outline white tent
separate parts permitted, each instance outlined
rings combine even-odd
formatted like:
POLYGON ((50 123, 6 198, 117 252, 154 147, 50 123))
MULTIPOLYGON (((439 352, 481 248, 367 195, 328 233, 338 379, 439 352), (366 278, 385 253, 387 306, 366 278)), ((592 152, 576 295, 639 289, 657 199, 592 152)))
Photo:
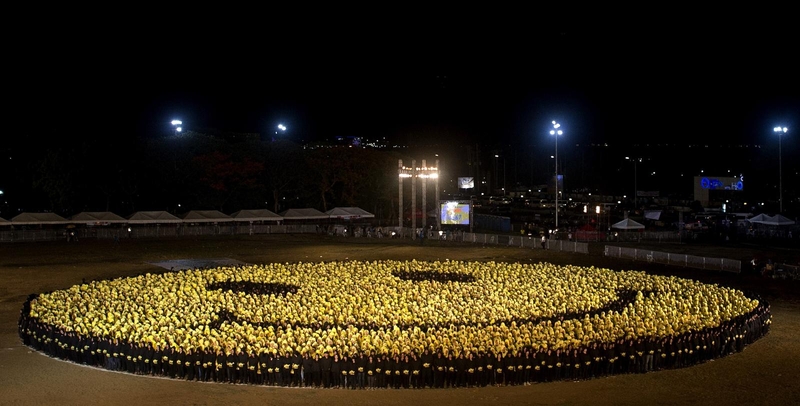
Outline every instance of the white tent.
POLYGON ((24 212, 10 219, 13 225, 18 225, 53 224, 66 224, 67 220, 57 214, 51 213, 30 213, 24 212))
POLYGON ((332 209, 325 212, 330 218, 337 219, 344 219, 348 220, 364 218, 374 218, 374 215, 360 208, 356 207, 337 207, 332 209))
POLYGON ((314 220, 329 219, 330 216, 318 210, 311 208, 306 208, 304 209, 289 209, 280 213, 284 220, 314 220))
POLYGON ((81 212, 70 217, 71 222, 89 223, 87 224, 96 223, 127 223, 127 220, 120 216, 111 212, 81 212))
POLYGON ((269 210, 263 209, 259 209, 257 210, 241 210, 234 213, 230 216, 236 221, 243 222, 276 221, 280 221, 284 219, 277 214, 269 210))
POLYGON ((762 213, 758 215, 751 218, 747 219, 750 223, 761 224, 762 224, 768 221, 770 221, 773 219, 770 216, 762 213))
POLYGON ((234 221, 231 217, 219 211, 215 210, 195 210, 185 213, 182 217, 184 222, 191 223, 210 223, 227 222, 234 221))
POLYGON ((769 225, 781 226, 786 225, 792 225, 796 222, 780 214, 776 214, 767 220, 763 221, 762 224, 769 225))
POLYGON ((10 225, 11 222, 10 221, 3 218, 0 218, 0 225, 10 225))
POLYGON ((182 223, 183 220, 165 211, 140 211, 131 215, 128 219, 128 224, 154 224, 177 223, 182 223))
POLYGON ((612 225, 612 228, 627 230, 636 229, 644 229, 645 226, 629 218, 623 220, 612 225))
POLYGON ((654 220, 660 220, 660 217, 662 213, 662 210, 645 210, 644 213, 644 217, 645 219, 654 220))

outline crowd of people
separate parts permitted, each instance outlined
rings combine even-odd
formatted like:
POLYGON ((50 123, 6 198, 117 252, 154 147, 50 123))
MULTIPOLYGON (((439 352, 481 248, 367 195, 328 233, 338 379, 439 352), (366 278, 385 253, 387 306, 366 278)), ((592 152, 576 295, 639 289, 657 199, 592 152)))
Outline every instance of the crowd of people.
POLYGON ((18 333, 26 345, 59 358, 114 370, 192 380, 287 386, 370 388, 404 388, 512 385, 567 379, 579 380, 608 374, 640 372, 691 365, 735 352, 767 333, 771 320, 768 304, 739 291, 683 279, 593 268, 536 264, 394 261, 275 264, 175 272, 85 283, 65 290, 31 296, 22 310, 18 333))

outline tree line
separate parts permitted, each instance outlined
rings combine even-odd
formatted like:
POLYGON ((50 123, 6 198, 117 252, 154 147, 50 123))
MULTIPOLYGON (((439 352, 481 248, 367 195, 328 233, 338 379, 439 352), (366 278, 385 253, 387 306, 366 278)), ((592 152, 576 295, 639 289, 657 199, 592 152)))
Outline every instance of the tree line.
POLYGON ((211 135, 193 132, 179 136, 135 141, 125 145, 109 142, 86 142, 81 144, 48 148, 30 160, 29 168, 19 173, 27 175, 31 194, 27 205, 43 210, 69 215, 84 211, 111 211, 123 215, 140 210, 166 210, 173 213, 214 209, 227 213, 243 209, 268 209, 277 213, 290 208, 313 207, 324 211, 337 206, 357 206, 374 213, 378 218, 391 218, 396 209, 397 190, 396 171, 397 160, 404 158, 396 151, 338 146, 309 148, 289 140, 262 141, 258 140, 231 141, 211 135))

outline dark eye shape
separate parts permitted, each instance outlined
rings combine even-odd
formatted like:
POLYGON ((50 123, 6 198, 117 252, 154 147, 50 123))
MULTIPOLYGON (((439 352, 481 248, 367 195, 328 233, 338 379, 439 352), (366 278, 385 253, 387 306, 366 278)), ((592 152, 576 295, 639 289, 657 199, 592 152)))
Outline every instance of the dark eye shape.
POLYGON ((422 281, 443 282, 455 282, 466 283, 475 282, 476 278, 472 275, 463 273, 453 272, 444 272, 430 271, 424 270, 426 271, 396 271, 392 273, 395 277, 404 280, 418 282, 422 281))
POLYGON ((265 283, 245 281, 226 281, 213 283, 207 286, 207 290, 229 290, 233 292, 241 292, 254 295, 269 295, 273 294, 277 296, 285 295, 289 293, 295 294, 299 288, 299 286, 289 284, 277 283, 265 283))
MULTIPOLYGON (((253 295, 269 295, 284 296, 288 293, 296 293, 300 286, 281 283, 265 283, 246 281, 227 281, 213 283, 207 286, 207 290, 228 290, 236 293, 241 292, 253 295)), ((222 310, 218 312, 218 318, 210 323, 208 326, 218 330, 223 322, 242 322, 238 316, 226 310, 222 310)), ((270 323, 260 323, 266 327, 270 323)))

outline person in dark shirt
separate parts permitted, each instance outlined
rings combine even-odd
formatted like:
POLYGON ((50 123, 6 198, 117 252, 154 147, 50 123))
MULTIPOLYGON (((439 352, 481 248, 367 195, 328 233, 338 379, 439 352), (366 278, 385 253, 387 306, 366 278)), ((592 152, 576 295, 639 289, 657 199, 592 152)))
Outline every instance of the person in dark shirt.
POLYGON ((353 355, 348 358, 347 367, 347 387, 350 389, 357 389, 358 386, 356 374, 357 374, 358 362, 358 355, 353 355))
POLYGON ((421 359, 415 354, 417 353, 412 353, 409 359, 409 364, 411 372, 411 387, 417 389, 423 387, 422 379, 421 375, 422 365, 421 359))
POLYGON ((505 384, 505 361, 503 356, 501 352, 494 355, 493 364, 495 376, 494 381, 495 385, 500 386, 505 384))
POLYGON ((532 352, 529 348, 525 348, 522 360, 523 369, 522 376, 522 385, 528 385, 531 383, 534 364, 535 361, 532 357, 532 352))
POLYGON ((367 359, 364 353, 359 352, 355 358, 356 374, 356 389, 364 389, 366 382, 366 369, 367 359))
POLYGON ((421 378, 423 387, 433 387, 433 361, 434 357, 430 350, 426 348, 420 358, 422 365, 421 374, 421 378))
POLYGON ((257 377, 257 384, 262 385, 268 384, 269 376, 268 370, 269 360, 269 355, 267 349, 260 349, 257 360, 258 364, 257 377))
POLYGON ((436 356, 433 360, 433 367, 434 383, 435 387, 439 388, 443 388, 444 384, 447 366, 446 357, 445 359, 441 351, 438 351, 436 356))
POLYGON ((477 369, 478 363, 475 356, 472 352, 468 352, 468 353, 465 359, 465 377, 466 375, 465 386, 468 387, 473 387, 477 385, 477 369))
POLYGON ((280 375, 280 366, 278 362, 277 351, 275 350, 269 350, 267 354, 266 381, 267 385, 274 386, 279 386, 278 379, 280 375))
POLYGON ((235 383, 236 377, 236 372, 235 367, 236 369, 237 358, 235 353, 229 348, 226 352, 225 365, 226 377, 227 383, 235 383))
POLYGON ((307 353, 305 353, 302 358, 302 375, 301 373, 303 387, 309 387, 314 386, 314 377, 312 371, 313 365, 316 363, 314 358, 313 358, 307 353))
POLYGON ((376 373, 375 369, 376 365, 376 360, 374 356, 369 353, 366 361, 366 365, 367 385, 366 383, 368 389, 376 389, 375 381, 376 383, 376 373))
POLYGON ((331 384, 331 372, 333 360, 329 352, 325 352, 321 358, 319 362, 321 379, 321 384, 323 388, 329 388, 331 384))
POLYGON ((321 387, 321 357, 316 352, 313 357, 310 365, 311 369, 311 377, 310 382, 313 387, 317 388, 321 387))
POLYGON ((401 381, 401 387, 407 390, 410 386, 410 381, 411 369, 409 357, 406 355, 402 355, 400 359, 400 369, 401 373, 399 377, 400 377, 401 381))
POLYGON ((378 355, 376 358, 375 364, 376 384, 378 388, 385 388, 387 384, 386 375, 385 376, 386 366, 386 355, 378 355))
POLYGON ((389 361, 388 366, 389 373, 391 378, 390 386, 396 389, 400 388, 402 383, 401 374, 401 362, 400 357, 396 352, 389 361))
POLYGON ((333 387, 338 388, 342 385, 341 366, 341 360, 339 356, 338 352, 336 352, 332 360, 331 367, 331 375, 332 383, 333 387))
POLYGON ((446 387, 452 388, 456 386, 457 382, 457 368, 456 361, 453 354, 448 354, 446 358, 446 368, 445 383, 446 387))
POLYGON ((183 363, 184 367, 184 378, 187 380, 194 380, 195 370, 196 370, 194 365, 196 360, 195 354, 189 348, 184 355, 184 359, 183 363))
POLYGON ((292 365, 291 354, 285 351, 280 358, 280 366, 279 364, 281 379, 281 386, 291 386, 291 371, 292 365))
POLYGON ((598 343, 594 341, 591 345, 589 349, 589 356, 591 363, 588 373, 587 378, 598 377, 602 372, 603 364, 607 362, 604 357, 602 349, 598 343))
POLYGON ((610 375, 616 373, 619 359, 618 360, 618 355, 616 352, 616 343, 603 343, 604 351, 604 355, 606 360, 606 364, 605 373, 610 375))
POLYGON ((291 371, 290 369, 291 386, 299 387, 301 383, 301 376, 302 358, 299 352, 296 351, 291 354, 291 371))
POLYGON ((252 351, 253 350, 248 350, 245 355, 246 355, 246 363, 245 368, 246 383, 251 384, 258 384, 258 375, 259 367, 258 354, 252 351))
POLYGON ((455 377, 454 386, 459 387, 466 386, 467 376, 467 358, 465 354, 460 351, 454 361, 455 371, 455 377))

